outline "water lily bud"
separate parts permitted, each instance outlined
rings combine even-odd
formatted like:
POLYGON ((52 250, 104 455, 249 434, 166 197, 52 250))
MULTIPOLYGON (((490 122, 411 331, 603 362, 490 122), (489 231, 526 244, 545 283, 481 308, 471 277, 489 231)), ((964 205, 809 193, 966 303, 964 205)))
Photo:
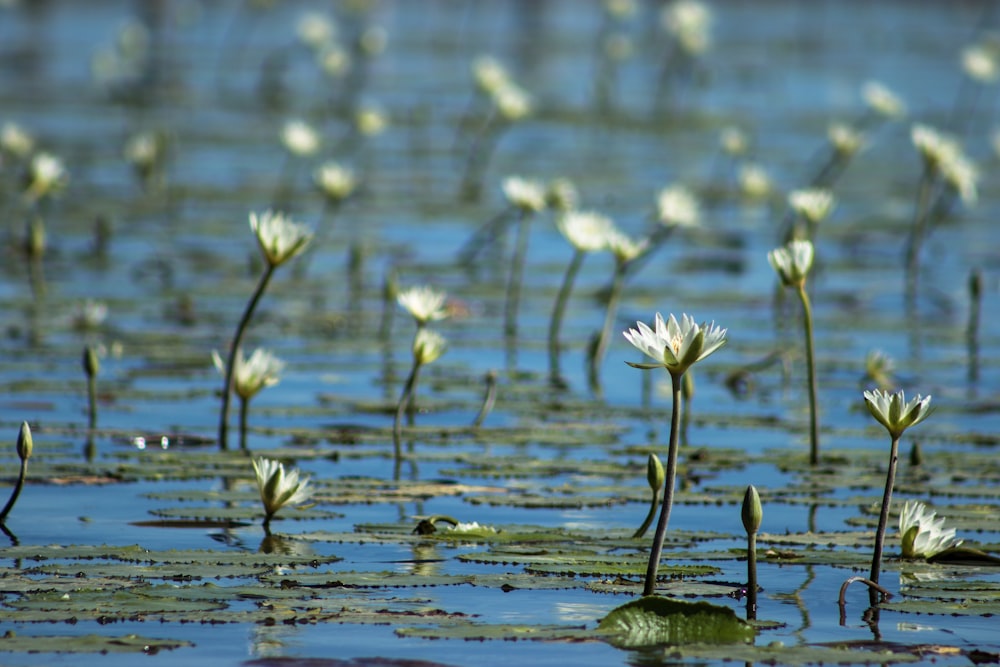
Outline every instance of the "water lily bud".
POLYGON ((655 492, 663 486, 665 482, 665 471, 658 457, 654 453, 650 453, 647 462, 647 480, 650 487, 655 492))
POLYGON ((100 363, 95 349, 91 346, 86 346, 84 349, 82 362, 83 368, 88 378, 93 378, 98 375, 100 368, 100 363))
POLYGON ((33 448, 33 442, 29 424, 26 422, 22 422, 16 444, 16 450, 19 457, 22 461, 26 461, 31 456, 33 448))
POLYGON ((911 466, 918 466, 922 464, 923 458, 922 450, 919 443, 915 441, 912 445, 909 455, 909 462, 911 466))
POLYGON ((763 515, 761 502, 757 490, 753 485, 749 485, 744 496, 741 515, 743 524, 748 534, 755 534, 759 529, 762 522, 763 515))

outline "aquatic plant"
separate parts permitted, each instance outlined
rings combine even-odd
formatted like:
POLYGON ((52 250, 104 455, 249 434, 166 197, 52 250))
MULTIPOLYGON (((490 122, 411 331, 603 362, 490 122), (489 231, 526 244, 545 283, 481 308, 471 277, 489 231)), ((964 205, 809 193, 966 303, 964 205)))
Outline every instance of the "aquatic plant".
POLYGON ((309 477, 301 477, 298 469, 293 468, 286 472, 282 462, 260 457, 252 461, 261 500, 264 508, 265 516, 262 524, 265 530, 269 533, 269 524, 274 515, 284 506, 298 505, 307 502, 312 496, 312 490, 309 486, 309 477))
POLYGON ((763 514, 762 507, 758 491, 753 485, 748 485, 743 500, 741 510, 741 519, 747 535, 747 570, 748 574, 747 593, 747 619, 755 619, 757 608, 757 593, 756 538, 762 522, 763 514))
POLYGON ((33 440, 30 427, 26 421, 21 424, 16 444, 16 451, 20 461, 20 466, 18 479, 12 492, 6 504, 0 512, 0 526, 3 526, 7 517, 17 501, 25 482, 27 470, 27 463, 32 454, 33 448, 33 440))
POLYGON ((438 333, 420 325, 417 330, 412 345, 413 362, 410 373, 405 383, 395 412, 393 428, 395 462, 399 463, 402 458, 402 454, 400 438, 402 417, 404 412, 415 403, 415 398, 419 372, 422 367, 438 359, 444 352, 446 348, 446 340, 438 333))
POLYGON ((813 244, 807 240, 796 240, 781 248, 775 249, 768 253, 768 260, 784 285, 795 289, 802 305, 808 379, 808 389, 810 412, 810 463, 815 466, 819 460, 819 437, 817 393, 812 313, 810 301, 805 288, 806 279, 813 263, 814 251, 813 244))
POLYGON ((924 503, 908 500, 904 504, 899 516, 899 531, 902 557, 910 559, 930 558, 948 549, 962 545, 963 540, 955 538, 956 528, 946 529, 944 517, 936 518, 936 511, 930 511, 924 503))
POLYGON ((418 329, 424 327, 428 322, 445 319, 449 313, 447 306, 447 295, 443 292, 428 286, 418 286, 405 289, 397 294, 396 299, 399 305, 409 312, 416 322, 418 329))
POLYGON ((283 213, 267 210, 263 214, 249 213, 249 223, 267 264, 254 292, 247 304, 239 322, 230 346, 228 359, 225 365, 225 381, 223 389, 218 434, 219 449, 228 449, 227 437, 230 396, 232 390, 235 362, 247 325, 275 270, 280 266, 305 250, 313 238, 313 234, 307 227, 293 221, 283 213))
MULTIPOLYGON (((899 438, 906 429, 924 420, 930 413, 931 396, 922 397, 918 395, 910 401, 906 401, 905 394, 902 390, 892 394, 878 389, 865 391, 863 395, 867 406, 873 417, 887 429, 891 439, 890 456, 878 525, 876 532, 869 580, 875 584, 879 583, 882 555, 898 459, 899 438)), ((870 588, 870 599, 873 606, 877 603, 877 591, 870 588)))
POLYGON ((648 529, 656 515, 656 510, 659 505, 662 491, 665 481, 665 472, 661 462, 655 453, 650 453, 647 460, 647 469, 646 478, 652 494, 649 510, 643 522, 637 530, 633 534, 632 538, 642 538, 648 529))
MULTIPOLYGON (((246 359, 238 349, 235 356, 231 357, 230 362, 233 366, 232 375, 232 389, 240 398, 239 422, 240 426, 240 448, 246 450, 247 417, 249 401, 264 388, 272 386, 278 383, 285 364, 270 352, 263 349, 257 349, 246 359)), ((213 350, 212 355, 214 365, 225 376, 228 367, 217 352, 213 350)))
POLYGON ((650 595, 654 592, 657 570, 672 506, 677 463, 681 392, 683 376, 692 365, 702 360, 726 344, 727 330, 716 326, 714 322, 699 325, 688 314, 683 314, 680 322, 671 314, 666 323, 660 313, 656 313, 653 329, 642 322, 637 322, 637 327, 624 332, 626 339, 644 354, 656 360, 656 363, 643 362, 639 363, 627 362, 630 366, 641 369, 664 368, 670 373, 672 385, 672 412, 670 437, 662 506, 651 550, 644 586, 643 595, 650 595))
POLYGON ((96 379, 100 369, 100 364, 96 350, 93 346, 87 346, 84 348, 82 358, 82 366, 85 373, 87 384, 88 406, 88 426, 91 430, 96 428, 97 418, 97 402, 96 379))

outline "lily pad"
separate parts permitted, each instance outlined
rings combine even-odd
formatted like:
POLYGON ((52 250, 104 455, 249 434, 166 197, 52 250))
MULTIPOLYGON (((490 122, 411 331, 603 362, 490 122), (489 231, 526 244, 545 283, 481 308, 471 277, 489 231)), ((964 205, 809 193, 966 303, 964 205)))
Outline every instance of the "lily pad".
POLYGON ((611 644, 619 648, 633 649, 667 645, 748 643, 753 641, 755 634, 753 627, 737 617, 732 609, 703 602, 691 602, 657 596, 647 596, 627 603, 617 608, 600 621, 598 629, 611 644))

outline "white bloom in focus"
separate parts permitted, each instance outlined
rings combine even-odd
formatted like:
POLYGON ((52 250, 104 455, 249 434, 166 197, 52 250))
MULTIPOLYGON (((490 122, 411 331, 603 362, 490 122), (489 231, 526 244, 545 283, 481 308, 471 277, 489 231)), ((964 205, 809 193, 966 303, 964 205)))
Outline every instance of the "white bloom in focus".
POLYGON ((902 546, 902 557, 907 558, 929 558, 945 550, 961 545, 963 541, 955 538, 956 529, 944 529, 945 518, 936 518, 936 512, 929 510, 923 503, 907 500, 902 508, 899 519, 899 533, 902 546))
POLYGON ((778 274, 783 284, 787 286, 798 286, 804 284, 814 258, 814 246, 809 240, 793 240, 785 246, 768 252, 768 259, 772 267, 778 274))
POLYGON ((693 318, 683 313, 680 324, 671 313, 669 320, 665 322, 660 313, 656 313, 654 330, 643 322, 637 322, 637 328, 625 331, 624 335, 630 343, 649 357, 655 359, 657 363, 638 363, 626 362, 631 366, 642 369, 665 367, 672 375, 683 374, 691 365, 705 358, 727 343, 726 334, 728 330, 715 326, 714 322, 698 325, 693 318))
POLYGON ((557 219, 556 224, 559 230, 576 249, 583 252, 595 252, 607 248, 609 234, 613 227, 613 222, 607 217, 596 212, 584 211, 571 211, 562 215, 557 219))
POLYGON ((659 221, 666 226, 694 227, 698 225, 700 216, 700 206, 697 197, 686 187, 679 185, 674 185, 663 188, 657 195, 657 213, 659 221))
POLYGON ((255 213, 249 213, 249 219, 251 228, 266 259, 272 267, 277 267, 300 253, 307 247, 313 237, 312 231, 304 225, 294 222, 283 213, 267 210, 259 216, 255 213))
POLYGON ((357 186, 357 178, 352 170, 334 162, 326 162, 314 171, 314 180, 317 186, 330 201, 337 202, 343 201, 353 193, 357 186))
POLYGON ((446 294, 427 286, 420 286, 406 289, 398 294, 397 302, 412 315, 419 325, 423 325, 430 321, 443 319, 449 316, 449 312, 446 306, 446 294))
MULTIPOLYGON (((242 351, 238 351, 234 358, 233 381, 233 390, 241 399, 248 400, 265 388, 275 385, 279 382, 281 373, 286 365, 270 352, 263 349, 257 349, 247 358, 243 357, 242 351)), ((214 350, 212 354, 213 364, 225 378, 226 372, 225 360, 214 350)))
POLYGON ((835 201, 832 193, 828 190, 820 188, 811 188, 791 191, 788 196, 788 202, 792 209, 812 224, 816 224, 825 220, 833 209, 835 201))
POLYGON ((301 120, 290 120, 283 127, 281 134, 282 144, 293 154, 300 157, 309 156, 317 152, 321 144, 319 134, 310 125, 301 120))
POLYGON ((905 393, 901 390, 893 394, 879 389, 864 392, 864 397, 868 408, 871 413, 888 431, 891 437, 896 439, 909 427, 923 421, 930 413, 931 396, 923 397, 918 395, 908 403, 905 398, 905 393))
POLYGON ((900 118, 906 114, 906 107, 902 99, 884 85, 876 81, 867 81, 862 88, 862 97, 870 109, 882 116, 891 119, 900 118))
POLYGON ((515 176, 504 178, 501 187, 506 198, 510 203, 523 211, 538 212, 543 210, 546 205, 546 190, 543 184, 537 181, 529 180, 515 176))
POLYGON ((252 461, 261 498, 265 511, 267 521, 285 505, 295 505, 308 501, 312 495, 312 491, 309 487, 309 477, 303 477, 300 481, 300 474, 298 469, 292 469, 286 473, 284 466, 281 462, 261 457, 252 461))
POLYGON ((412 350, 414 358, 418 364, 425 365, 434 362, 443 354, 446 349, 447 345, 446 339, 438 333, 429 329, 421 327, 416 334, 412 346, 412 350))

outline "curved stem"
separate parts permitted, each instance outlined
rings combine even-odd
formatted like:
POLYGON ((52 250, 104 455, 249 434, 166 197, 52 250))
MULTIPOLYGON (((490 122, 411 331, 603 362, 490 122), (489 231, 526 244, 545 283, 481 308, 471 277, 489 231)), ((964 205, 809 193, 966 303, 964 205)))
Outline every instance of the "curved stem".
POLYGON ((414 359, 413 366, 405 385, 395 412, 393 430, 394 454, 397 463, 402 460, 401 438, 400 439, 402 417, 408 406, 412 404, 415 392, 419 371, 421 365, 418 359, 414 359))
POLYGON ((517 319, 523 275, 528 243, 528 230, 530 218, 530 214, 520 209, 519 214, 517 235, 514 253, 512 257, 509 277, 507 286, 505 312, 505 333, 508 338, 516 338, 517 330, 517 319))
POLYGON ((933 169, 925 166, 918 187, 913 223, 907 241, 904 258, 906 300, 915 298, 918 281, 920 252, 930 224, 931 197, 935 179, 935 173, 933 169))
POLYGON ((657 572, 665 536, 668 525, 673 500, 677 461, 681 390, 681 385, 683 374, 675 374, 671 373, 673 406, 667 465, 665 470, 666 478, 664 484, 663 500, 650 554, 642 596, 652 595, 655 588, 657 572))
POLYGON ((810 465, 817 465, 819 461, 819 444, 817 404, 817 385, 815 365, 813 327, 812 315, 810 302, 803 283, 798 284, 798 293, 802 304, 806 343, 806 349, 808 380, 808 389, 810 412, 810 465))
POLYGON ((658 505, 659 505, 660 493, 659 489, 653 489, 650 507, 646 516, 642 524, 635 532, 632 537, 635 538, 642 538, 645 534, 654 519, 658 505))
POLYGON ((3 525, 8 515, 14 506, 24 485, 27 467, 27 460, 22 458, 18 480, 7 503, 0 512, 0 525, 3 525))
POLYGON ((222 403, 218 433, 218 440, 220 449, 225 451, 228 447, 227 438, 229 410, 235 360, 246 328, 253 313, 274 272, 275 266, 268 263, 249 302, 246 307, 237 327, 229 352, 226 367, 226 375, 222 398, 222 403))
POLYGON ((615 319, 625 279, 628 263, 617 263, 606 307, 605 319, 597 340, 594 345, 590 360, 589 378, 591 389, 599 394, 600 388, 600 371, 607 348, 608 342, 615 319))
POLYGON ((560 381, 559 358, 559 337, 566 307, 576 277, 582 264, 585 254, 582 250, 576 248, 565 274, 555 302, 550 323, 548 340, 550 371, 550 381, 556 383, 560 381))
MULTIPOLYGON (((889 464, 873 551, 871 570, 869 578, 871 582, 878 584, 879 580, 885 535, 890 507, 893 487, 897 468, 899 436, 895 434, 892 439, 889 464)), ((870 602, 873 607, 879 602, 876 589, 870 589, 870 602)))
POLYGON ((492 370, 485 374, 486 388, 480 409, 473 423, 473 428, 479 428, 492 410, 495 403, 497 390, 497 372, 492 370))

